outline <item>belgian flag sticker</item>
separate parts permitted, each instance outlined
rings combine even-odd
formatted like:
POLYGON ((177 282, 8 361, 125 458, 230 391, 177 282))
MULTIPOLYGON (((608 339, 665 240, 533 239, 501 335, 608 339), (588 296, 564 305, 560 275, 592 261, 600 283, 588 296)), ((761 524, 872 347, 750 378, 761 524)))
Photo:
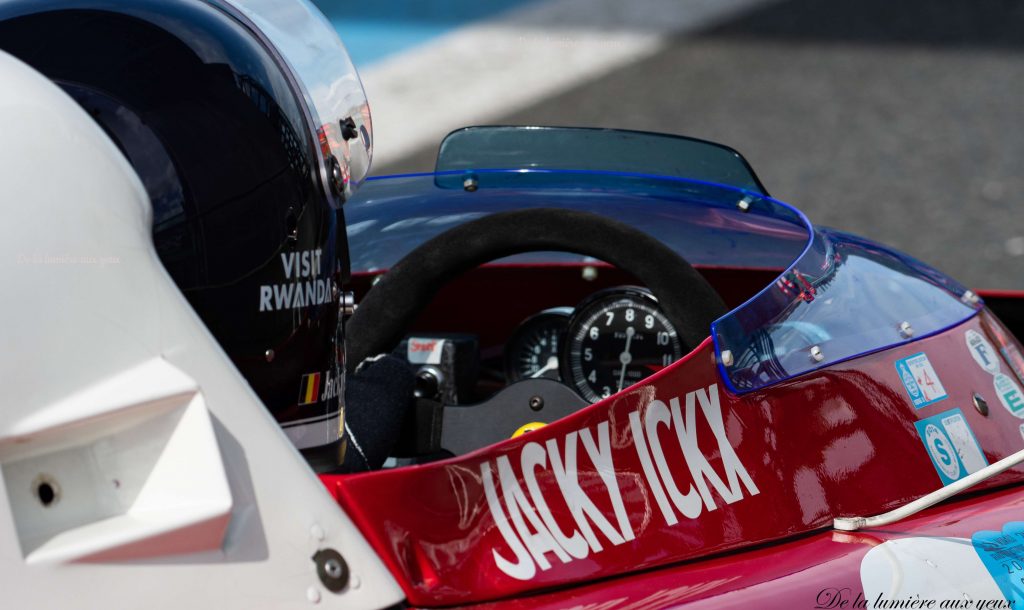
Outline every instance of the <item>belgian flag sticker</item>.
POLYGON ((311 404, 318 402, 321 374, 319 373, 308 374, 303 376, 300 383, 300 393, 298 403, 299 406, 311 404))

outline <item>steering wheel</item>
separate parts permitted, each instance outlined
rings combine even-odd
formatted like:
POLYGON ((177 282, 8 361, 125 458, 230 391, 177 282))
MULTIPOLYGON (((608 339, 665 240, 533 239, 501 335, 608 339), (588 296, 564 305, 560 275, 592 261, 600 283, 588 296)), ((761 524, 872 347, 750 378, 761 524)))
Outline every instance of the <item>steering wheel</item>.
MULTIPOLYGON (((667 317, 676 329, 685 351, 691 350, 707 337, 712 322, 727 311, 725 304, 706 280, 685 260, 658 240, 630 226, 593 213, 555 208, 529 208, 492 214, 460 225, 423 243, 394 265, 367 294, 346 326, 347 350, 346 369, 350 373, 367 358, 392 350, 406 334, 409 327, 442 286, 457 276, 487 262, 516 254, 535 251, 561 251, 586 255, 609 263, 634 276, 653 293, 667 317)), ((473 429, 503 430, 515 415, 504 409, 465 408, 473 413, 452 422, 444 421, 445 437, 459 437, 458 431, 450 430, 450 425, 472 420, 473 429)), ((530 418, 528 409, 523 417, 530 418)))

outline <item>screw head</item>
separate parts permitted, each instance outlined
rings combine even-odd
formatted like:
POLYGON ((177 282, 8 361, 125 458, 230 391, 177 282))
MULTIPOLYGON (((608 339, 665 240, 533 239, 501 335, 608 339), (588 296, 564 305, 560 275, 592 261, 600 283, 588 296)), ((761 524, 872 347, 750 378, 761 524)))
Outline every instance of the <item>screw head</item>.
POLYGON ((268 363, 273 361, 275 357, 275 353, 273 349, 267 349, 265 352, 265 358, 268 363))
POLYGON ((914 336, 914 331, 911 325, 908 321, 902 321, 899 326, 899 332, 902 337, 908 339, 914 336))
POLYGON ((981 415, 986 416, 989 414, 989 409, 986 400, 977 393, 973 393, 972 400, 973 404, 977 410, 981 415))
POLYGON ((810 355, 812 359, 816 362, 822 362, 825 358, 824 354, 819 346, 815 345, 810 348, 810 355))
POLYGON ((544 401, 542 397, 538 396, 532 396, 528 402, 530 409, 534 411, 539 411, 543 409, 544 405, 544 401))
POLYGON ((479 181, 475 175, 469 175, 464 179, 463 183, 463 187, 465 191, 470 192, 475 192, 478 188, 479 181))
POLYGON ((737 207, 740 211, 745 212, 749 211, 753 202, 752 198, 748 196, 745 196, 736 203, 737 207))
POLYGON ((324 565, 324 571, 329 577, 335 579, 339 577, 343 574, 343 566, 337 559, 331 558, 326 561, 324 565))
POLYGON ((348 567, 342 556, 336 550, 328 548, 318 551, 312 558, 316 564, 317 573, 324 587, 331 592, 338 593, 347 586, 349 579, 349 572, 348 567))
POLYGON ((344 140, 351 140, 357 138, 359 134, 355 122, 351 117, 348 117, 339 121, 339 126, 341 130, 341 135, 344 140))
POLYGON ((331 155, 328 161, 328 180, 333 194, 340 197, 344 195, 345 183, 345 177, 339 162, 335 156, 331 155))
POLYGON ((734 357, 731 351, 727 349, 721 351, 721 360, 723 365, 727 367, 731 367, 734 363, 734 357))

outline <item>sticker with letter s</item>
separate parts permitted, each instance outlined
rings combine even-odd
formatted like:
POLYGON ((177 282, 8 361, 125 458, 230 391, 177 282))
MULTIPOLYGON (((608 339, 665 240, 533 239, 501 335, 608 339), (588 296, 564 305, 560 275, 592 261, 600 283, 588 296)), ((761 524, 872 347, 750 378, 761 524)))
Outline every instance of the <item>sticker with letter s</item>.
POLYGON ((916 422, 915 427, 944 486, 948 485, 989 465, 976 438, 970 428, 960 409, 954 409, 916 422))

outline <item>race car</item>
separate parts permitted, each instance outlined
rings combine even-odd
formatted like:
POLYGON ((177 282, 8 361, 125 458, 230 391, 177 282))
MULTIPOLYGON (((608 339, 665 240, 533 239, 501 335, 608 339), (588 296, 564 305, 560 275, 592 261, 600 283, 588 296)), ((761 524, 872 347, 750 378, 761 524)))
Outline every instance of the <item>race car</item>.
POLYGON ((973 291, 914 258, 867 239, 811 223, 798 209, 772 198, 748 163, 730 147, 682 136, 601 129, 489 126, 458 129, 440 144, 435 172, 367 178, 373 132, 359 79, 330 27, 308 2, 136 0, 127 8, 93 0, 8 4, 0 15, 0 199, 9 233, 1 258, 5 399, 0 415, 0 588, 5 607, 415 608, 1009 608, 1024 602, 1024 490, 1023 293, 973 291))
MULTIPOLYGON (((321 476, 399 580, 410 603, 422 607, 481 604, 491 607, 906 607, 886 603, 954 600, 966 607, 1005 607, 1022 595, 1018 463, 1024 456, 1024 363, 1019 342, 974 292, 906 254, 854 235, 813 225, 796 209, 771 198, 744 159, 730 148, 684 137, 612 130, 524 127, 475 127, 454 132, 441 144, 435 173, 372 178, 347 208, 355 284, 361 307, 349 324, 349 356, 356 359, 395 348, 417 369, 422 394, 445 398, 443 408, 420 410, 394 464, 418 464, 361 474, 321 476), (915 514, 971 485, 973 495, 915 514)), ((1018 325, 1020 296, 1002 292, 991 299, 1018 325)))

